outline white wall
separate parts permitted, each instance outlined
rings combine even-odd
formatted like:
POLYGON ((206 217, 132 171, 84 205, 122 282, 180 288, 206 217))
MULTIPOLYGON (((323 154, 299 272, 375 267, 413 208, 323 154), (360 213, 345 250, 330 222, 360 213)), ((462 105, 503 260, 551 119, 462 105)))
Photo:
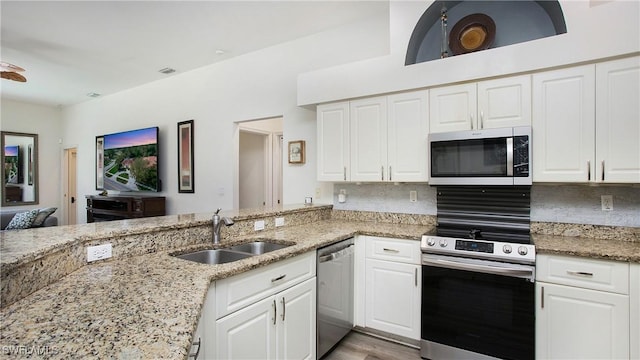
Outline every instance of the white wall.
MULTIPOLYGON (((163 184, 161 195, 167 196, 167 210, 169 214, 212 211, 218 207, 228 209, 233 208, 234 170, 237 166, 237 122, 241 121, 282 116, 284 120, 284 142, 301 139, 307 141, 307 164, 300 166, 284 165, 284 203, 302 203, 305 196, 315 195, 316 188, 325 189, 328 185, 316 183, 315 142, 315 111, 296 107, 296 78, 299 73, 316 69, 378 56, 388 53, 388 18, 384 16, 321 33, 245 55, 105 97, 96 99, 64 109, 64 144, 78 144, 78 194, 95 194, 94 156, 96 135, 151 126, 160 126, 160 156, 159 171, 163 184), (195 194, 177 194, 176 122, 194 119, 195 194)), ((86 221, 83 204, 79 204, 79 224, 86 221)), ((326 202, 331 202, 331 190, 324 191, 326 202)))
POLYGON ((38 142, 39 204, 14 207, 20 209, 26 209, 46 207, 58 207, 59 209, 55 214, 58 218, 62 218, 62 194, 60 188, 62 160, 62 147, 60 143, 62 118, 61 111, 57 108, 27 103, 1 98, 0 127, 2 131, 30 133, 38 134, 38 142))

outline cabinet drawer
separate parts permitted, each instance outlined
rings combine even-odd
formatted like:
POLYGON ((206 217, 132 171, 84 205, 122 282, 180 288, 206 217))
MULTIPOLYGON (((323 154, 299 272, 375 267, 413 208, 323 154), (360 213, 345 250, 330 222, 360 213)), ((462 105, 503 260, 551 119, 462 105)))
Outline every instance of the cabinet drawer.
POLYGON ((368 258, 415 264, 420 264, 420 257, 421 253, 420 246, 420 242, 416 240, 401 240, 377 237, 366 237, 366 257, 368 258))
POLYGON ((259 268, 231 277, 216 281, 216 319, 220 318, 278 292, 310 278, 316 276, 316 253, 314 251, 259 268))
POLYGON ((537 255, 536 262, 536 280, 552 283, 574 286, 589 289, 605 291, 625 294, 629 293, 629 263, 567 256, 549 255, 537 255))

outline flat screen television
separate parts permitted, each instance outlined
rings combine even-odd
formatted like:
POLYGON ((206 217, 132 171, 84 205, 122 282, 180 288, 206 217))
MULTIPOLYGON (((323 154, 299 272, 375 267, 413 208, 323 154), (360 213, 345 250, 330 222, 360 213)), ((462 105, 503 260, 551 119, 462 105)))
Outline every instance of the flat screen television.
POLYGON ((104 152, 103 156, 104 190, 127 191, 145 191, 156 192, 160 191, 160 183, 158 169, 158 127, 152 127, 128 131, 104 135, 104 152))
POLYGON ((20 154, 20 147, 17 145, 13 146, 5 146, 4 152, 5 180, 4 178, 5 184, 19 184, 23 182, 22 175, 22 166, 20 154))

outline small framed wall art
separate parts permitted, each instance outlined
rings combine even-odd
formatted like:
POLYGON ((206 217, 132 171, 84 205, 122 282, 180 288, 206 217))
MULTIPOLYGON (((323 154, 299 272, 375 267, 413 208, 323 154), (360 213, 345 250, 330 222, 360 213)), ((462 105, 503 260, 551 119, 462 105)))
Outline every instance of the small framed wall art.
POLYGON ((305 164, 305 140, 298 140, 296 141, 290 141, 288 144, 288 162, 291 164, 305 164))
POLYGON ((194 129, 194 120, 186 120, 188 121, 179 122, 177 126, 178 134, 178 189, 179 193, 195 193, 194 182, 194 143, 193 139, 194 129))

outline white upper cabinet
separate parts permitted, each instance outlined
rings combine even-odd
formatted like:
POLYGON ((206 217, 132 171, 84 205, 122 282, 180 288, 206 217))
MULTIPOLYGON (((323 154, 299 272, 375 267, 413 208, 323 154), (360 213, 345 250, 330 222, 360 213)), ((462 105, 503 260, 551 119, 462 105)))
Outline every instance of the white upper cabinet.
POLYGON ((428 90, 391 95, 388 98, 388 126, 387 149, 389 181, 418 182, 424 182, 428 180, 428 146, 427 141, 429 129, 428 114, 428 90))
POLYGON ((350 141, 351 150, 350 159, 351 167, 350 176, 352 181, 385 181, 385 169, 387 162, 387 104, 386 97, 375 97, 352 101, 350 104, 350 141))
POLYGON ((533 182, 640 183, 640 104, 640 57, 624 59, 533 74, 533 182))
POLYGON ((428 109, 428 91, 416 91, 386 96, 368 98, 332 104, 320 105, 317 109, 319 155, 318 162, 318 181, 353 181, 376 182, 387 181, 428 182, 427 163, 428 109))
POLYGON ((605 62, 596 64, 596 163, 596 181, 619 183, 640 183, 640 61, 640 57, 633 57, 624 59, 605 62))
POLYGON ((429 90, 430 96, 430 133, 442 132, 508 127, 531 125, 531 79, 529 75, 517 76, 464 84, 434 88, 429 90))
POLYGON ((349 102, 340 102, 336 103, 318 105, 317 112, 318 163, 317 176, 318 181, 345 181, 350 180, 347 171, 349 167, 349 102))
POLYGON ((583 182, 595 178, 591 169, 594 161, 595 149, 595 65, 588 65, 578 67, 533 74, 533 101, 532 140, 533 182, 583 182))

